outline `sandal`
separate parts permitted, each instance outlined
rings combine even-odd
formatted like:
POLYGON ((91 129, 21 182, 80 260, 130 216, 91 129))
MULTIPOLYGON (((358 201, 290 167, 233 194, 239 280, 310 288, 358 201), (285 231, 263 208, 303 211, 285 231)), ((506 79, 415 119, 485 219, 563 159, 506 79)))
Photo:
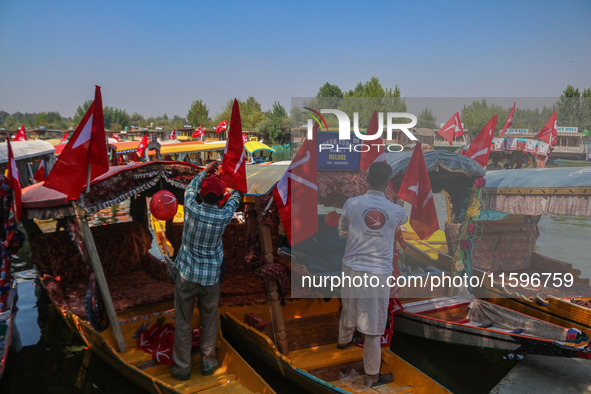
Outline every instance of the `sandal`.
POLYGON ((393 376, 392 372, 390 372, 386 374, 379 373, 376 375, 366 375, 364 379, 364 382, 367 387, 374 387, 385 384, 390 383, 393 381, 393 376))
POLYGON ((345 344, 338 344, 337 342, 337 348, 340 349, 346 349, 351 346, 359 344, 361 342, 361 338, 358 336, 353 336, 352 340, 349 343, 345 344))

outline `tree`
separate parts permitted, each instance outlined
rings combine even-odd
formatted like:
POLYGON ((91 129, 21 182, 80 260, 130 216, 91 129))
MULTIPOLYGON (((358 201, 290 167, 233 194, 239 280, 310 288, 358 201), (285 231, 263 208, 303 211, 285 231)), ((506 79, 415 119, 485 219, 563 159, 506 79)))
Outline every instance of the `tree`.
POLYGON ((104 117, 105 129, 119 130, 126 127, 131 125, 131 118, 126 111, 118 108, 110 107, 104 107, 103 110, 104 117))
POLYGON ((570 83, 565 90, 564 90, 556 104, 557 116, 557 123, 563 126, 571 126, 575 127, 578 126, 581 117, 579 111, 581 94, 578 88, 574 88, 570 83))
MULTIPOLYGON (((254 130, 260 121, 261 122, 266 116, 261 110, 261 104, 253 97, 251 96, 245 101, 238 100, 238 103, 240 111, 243 130, 254 130)), ((216 125, 224 120, 230 121, 234 100, 229 100, 226 104, 222 112, 215 117, 214 124, 216 125)))
POLYGON ((143 126, 145 126, 145 121, 144 117, 140 114, 136 112, 135 113, 131 115, 130 119, 131 123, 131 125, 138 127, 143 126))
POLYGON ((580 108, 580 126, 582 130, 591 130, 591 87, 584 90, 582 93, 580 108))
POLYGON ((273 144, 284 143, 288 142, 290 138, 290 122, 286 109, 278 102, 273 103, 273 110, 262 120, 257 124, 256 129, 263 140, 273 144))
POLYGON ((187 115, 187 121, 193 124, 196 129, 200 124, 205 124, 207 128, 210 121, 209 115, 209 111, 205 103, 200 99, 193 101, 187 115))
POLYGON ((432 114, 431 109, 427 107, 422 111, 418 114, 416 127, 435 129, 436 127, 436 117, 432 114))
POLYGON ((90 99, 84 102, 82 106, 78 106, 78 107, 73 118, 73 121, 76 125, 80 123, 89 108, 93 101, 94 100, 90 99))
POLYGON ((471 105, 463 107, 461 114, 461 119, 464 126, 464 130, 473 136, 476 136, 491 118, 496 114, 498 115, 497 126, 507 118, 510 108, 504 108, 495 104, 489 105, 484 99, 480 101, 474 101, 471 105))
MULTIPOLYGON (((367 127, 374 111, 381 112, 406 112, 407 108, 405 100, 401 99, 401 91, 397 84, 394 89, 385 89, 381 84, 377 77, 373 77, 365 83, 359 82, 354 89, 346 92, 339 109, 348 114, 349 118, 353 123, 353 116, 356 111, 359 115, 359 128, 362 129, 367 127)), ((409 119, 396 119, 394 122, 407 123, 409 119)), ((332 123, 335 117, 330 117, 332 123)))
POLYGON ((342 90, 336 85, 333 85, 327 82, 319 89, 316 98, 321 99, 322 105, 328 108, 338 108, 342 99, 344 95, 342 90))

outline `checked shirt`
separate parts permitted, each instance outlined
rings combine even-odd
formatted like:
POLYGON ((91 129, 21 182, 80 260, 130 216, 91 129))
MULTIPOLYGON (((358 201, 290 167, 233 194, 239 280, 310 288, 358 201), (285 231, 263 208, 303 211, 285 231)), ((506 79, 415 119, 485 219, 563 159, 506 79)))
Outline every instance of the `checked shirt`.
POLYGON ((208 174, 203 171, 191 181, 185 192, 184 201, 184 228, 180 250, 175 260, 174 266, 178 269, 182 278, 190 282, 207 286, 214 285, 219 279, 223 257, 222 236, 227 225, 231 220, 235 211, 238 207, 240 202, 240 193, 235 190, 222 209, 215 205, 197 202, 196 198, 202 182, 208 174))

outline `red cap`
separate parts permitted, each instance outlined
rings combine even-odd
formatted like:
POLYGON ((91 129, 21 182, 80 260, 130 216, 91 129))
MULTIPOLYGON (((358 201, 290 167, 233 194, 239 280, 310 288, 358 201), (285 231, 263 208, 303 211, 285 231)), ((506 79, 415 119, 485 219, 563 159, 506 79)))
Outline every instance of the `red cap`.
POLYGON ((213 193, 217 196, 222 196, 226 188, 224 183, 218 176, 214 174, 210 174, 210 175, 206 177, 203 181, 201 186, 201 190, 203 195, 207 195, 209 193, 213 193))

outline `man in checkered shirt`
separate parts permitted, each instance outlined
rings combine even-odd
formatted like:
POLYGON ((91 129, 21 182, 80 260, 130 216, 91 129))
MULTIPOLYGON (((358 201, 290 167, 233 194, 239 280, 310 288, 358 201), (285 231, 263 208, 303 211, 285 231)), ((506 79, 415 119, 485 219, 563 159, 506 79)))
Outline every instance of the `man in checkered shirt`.
POLYGON ((219 281, 223 254, 222 236, 227 225, 231 220, 240 203, 241 195, 235 190, 224 206, 220 208, 218 204, 222 200, 226 187, 216 174, 218 162, 211 162, 206 166, 205 170, 195 177, 187 187, 184 198, 184 227, 181 246, 174 263, 173 276, 175 283, 175 319, 176 325, 173 352, 173 364, 170 370, 173 377, 182 380, 190 379, 191 363, 191 347, 192 331, 191 322, 196 296, 197 298, 201 327, 200 348, 203 375, 211 375, 221 365, 216 358, 216 346, 219 316, 218 305, 220 289, 219 281), (196 198, 200 195, 203 202, 199 203, 196 198), (201 187, 201 194, 197 193, 201 187))

